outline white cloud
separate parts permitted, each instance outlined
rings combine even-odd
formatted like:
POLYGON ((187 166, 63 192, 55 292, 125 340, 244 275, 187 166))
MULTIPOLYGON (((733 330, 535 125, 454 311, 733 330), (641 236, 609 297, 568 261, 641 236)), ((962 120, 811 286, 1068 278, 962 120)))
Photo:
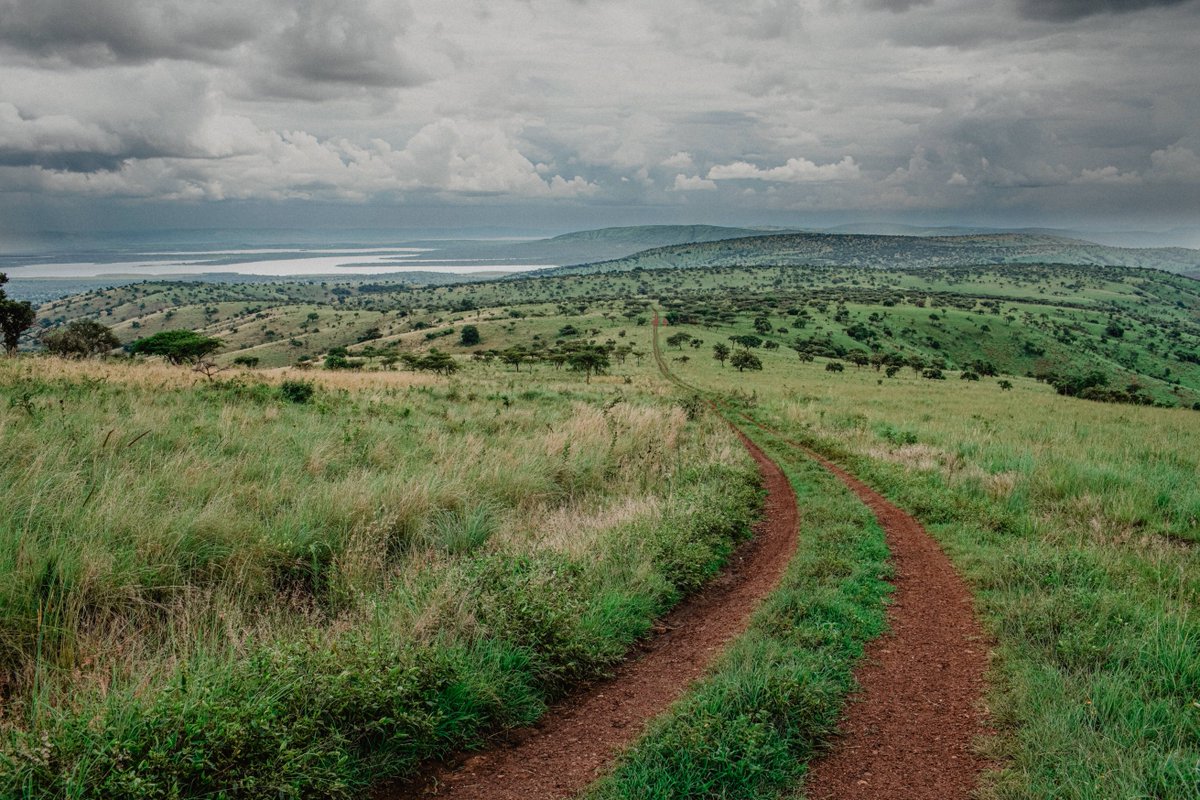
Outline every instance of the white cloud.
POLYGON ((1164 149, 1157 150, 1151 153, 1152 174, 1157 178, 1164 181, 1200 181, 1200 155, 1191 149, 1176 143, 1164 149))
POLYGON ((969 185, 969 180, 960 171, 955 171, 946 183, 950 186, 965 186, 969 185))
POLYGON ((695 165, 691 153, 680 151, 660 162, 660 166, 676 170, 693 170, 695 165))
POLYGON ((398 149, 380 138, 363 145, 344 139, 321 139, 304 131, 270 131, 257 128, 249 119, 226 115, 205 120, 190 141, 199 156, 171 156, 124 161, 118 170, 89 172, 35 169, 34 181, 47 191, 173 199, 287 198, 363 200, 383 194, 413 191, 502 195, 521 198, 576 197, 593 193, 598 187, 579 176, 541 175, 536 165, 523 155, 510 134, 501 128, 443 119, 425 126, 398 149))
POLYGON ((114 153, 120 149, 120 138, 92 123, 86 123, 64 114, 56 114, 27 118, 12 103, 0 102, 0 151, 23 151, 31 153, 50 153, 79 152, 114 153))
POLYGON ((671 191, 713 191, 717 189, 717 185, 714 181, 697 176, 687 176, 683 174, 677 174, 671 191))
POLYGON ((1111 165, 1096 169, 1083 169, 1078 177, 1072 182, 1082 184, 1108 184, 1112 185, 1127 184, 1137 184, 1142 182, 1141 176, 1136 171, 1122 172, 1115 166, 1111 165))
POLYGON ((740 161, 712 167, 707 174, 708 180, 729 180, 748 179, 790 183, 825 182, 854 180, 860 176, 860 168, 851 156, 845 156, 840 162, 818 165, 804 158, 791 158, 782 166, 764 169, 745 161, 740 161))

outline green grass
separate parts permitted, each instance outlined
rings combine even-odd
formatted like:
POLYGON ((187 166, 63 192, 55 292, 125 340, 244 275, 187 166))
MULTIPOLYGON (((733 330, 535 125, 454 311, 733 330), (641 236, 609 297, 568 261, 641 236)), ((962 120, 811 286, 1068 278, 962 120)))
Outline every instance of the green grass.
POLYGON ((861 656, 864 643, 882 631, 888 584, 887 550, 881 529, 867 508, 833 477, 797 450, 760 431, 748 431, 782 467, 796 491, 802 517, 798 549, 780 585, 756 612, 748 631, 734 643, 704 679, 658 721, 587 796, 593 800, 659 800, 693 798, 768 800, 791 790, 804 775, 808 760, 835 724, 847 693, 853 688, 852 667, 861 656))
POLYGON ((569 686, 605 672, 666 609, 713 575, 756 513, 760 495, 754 466, 719 421, 689 419, 678 403, 636 383, 538 371, 520 376, 478 365, 469 385, 410 375, 319 375, 311 403, 287 402, 272 381, 251 377, 207 383, 184 370, 148 365, 73 364, 38 358, 0 362, 0 666, 6 699, 0 730, 0 797, 349 797, 383 777, 407 774, 426 758, 479 744, 495 728, 528 723, 569 686))
POLYGON ((776 352, 765 352, 763 373, 740 373, 700 357, 673 367, 688 382, 726 392, 754 417, 840 461, 920 519, 945 548, 972 588, 982 620, 997 642, 987 701, 999 734, 987 748, 1002 767, 985 779, 983 798, 1021 798, 1193 798, 1200 792, 1200 469, 1194 411, 1104 405, 1055 395, 1048 387, 1015 377, 1013 391, 1003 392, 992 382, 930 381, 903 375, 889 381, 868 368, 830 375, 818 364, 801 364, 776 352))

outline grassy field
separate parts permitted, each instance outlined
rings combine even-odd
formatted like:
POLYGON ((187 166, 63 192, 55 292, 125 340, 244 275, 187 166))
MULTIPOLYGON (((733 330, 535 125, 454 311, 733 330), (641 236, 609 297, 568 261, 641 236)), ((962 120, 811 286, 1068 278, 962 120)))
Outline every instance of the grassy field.
POLYGON ((533 720, 550 697, 613 664, 661 612, 712 574, 755 515, 758 473, 720 421, 689 416, 645 371, 594 380, 543 368, 535 380, 478 364, 468 381, 453 382, 408 374, 271 374, 207 382, 184 369, 141 365, 74 364, 41 358, 0 361, 0 538, 0 689, 3 693, 0 795, 7 797, 157 797, 206 795, 323 797, 356 795, 372 779, 409 772, 422 759, 479 741, 490 729, 533 720), (313 397, 297 404, 282 381, 312 381, 313 397))
MULTIPOLYGON (((123 339, 183 326, 225 338, 222 361, 253 353, 270 369, 225 371, 215 380, 148 362, 70 363, 35 356, 0 362, 0 797, 201 796, 223 786, 236 796, 351 796, 376 777, 409 773, 420 761, 537 717, 548 699, 612 665, 663 610, 711 575, 756 512, 756 471, 719 419, 659 377, 650 355, 652 302, 672 321, 660 335, 689 334, 664 354, 680 378, 846 465, 923 521, 968 580, 996 648, 987 701, 998 735, 984 745, 1001 766, 982 790, 984 798, 1193 798, 1200 792, 1200 420, 1200 290, 1193 280, 1144 270, 1030 266, 877 271, 834 267, 694 267, 430 287, 311 284, 141 284, 78 296, 41 310, 47 325, 86 315, 115 325, 123 339), (1032 376, 1097 369, 1117 388, 1131 382, 1162 408, 1067 398, 1032 376), (452 379, 387 368, 386 356, 437 349, 453 354, 462 370, 452 379), (550 357, 582 342, 612 351, 609 373, 586 379, 550 357), (763 370, 740 371, 713 359, 713 345, 753 334, 763 370), (367 360, 361 372, 281 368, 338 345, 367 360), (922 378, 922 369, 854 366, 852 353, 915 357, 947 379, 922 378), (311 384, 312 398, 297 404, 283 382, 311 384), (515 347, 535 357, 516 366, 494 357, 515 347), (479 328, 480 345, 458 342, 464 324, 479 328), (982 361, 1000 374, 960 381, 982 361)), ((703 683, 658 723, 593 792, 596 798, 778 797, 794 790, 807 758, 837 715, 862 643, 880 630, 885 551, 865 509, 811 464, 755 432, 787 472, 802 502, 802 547, 782 587, 703 683)))
MULTIPOLYGON (((671 365, 687 382, 716 390, 753 416, 845 463, 923 521, 972 584, 980 614, 997 643, 988 704, 999 732, 987 748, 1004 766, 989 778, 984 795, 993 798, 1188 798, 1200 791, 1200 615, 1200 430, 1193 411, 1096 404, 1060 396, 1035 381, 1014 378, 1012 391, 1002 391, 995 381, 928 381, 906 373, 888 381, 868 367, 830 374, 823 362, 798 363, 793 353, 765 351, 762 372, 739 372, 704 355, 671 365)), ((711 340, 712 330, 685 329, 711 340)))

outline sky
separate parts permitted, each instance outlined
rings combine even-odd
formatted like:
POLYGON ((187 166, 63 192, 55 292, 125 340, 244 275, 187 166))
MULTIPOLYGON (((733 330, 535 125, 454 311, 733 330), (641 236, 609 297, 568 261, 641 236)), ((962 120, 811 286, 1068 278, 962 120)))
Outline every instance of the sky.
POLYGON ((1044 225, 1163 229, 1200 221, 1200 0, 298 0, 0 0, 0 232, 10 236, 45 230, 137 230, 180 227, 483 227, 547 230, 663 222, 811 225, 871 220, 934 224, 1044 225))

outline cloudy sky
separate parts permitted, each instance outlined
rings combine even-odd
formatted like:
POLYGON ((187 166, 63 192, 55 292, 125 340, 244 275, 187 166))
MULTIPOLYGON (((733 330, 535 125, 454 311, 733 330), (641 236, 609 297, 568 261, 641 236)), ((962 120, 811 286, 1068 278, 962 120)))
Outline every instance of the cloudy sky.
POLYGON ((1166 227, 1200 220, 1200 0, 409 0, 0 0, 0 227, 11 231, 195 225, 496 226, 543 228, 672 221, 810 224, 857 220, 1166 227))

